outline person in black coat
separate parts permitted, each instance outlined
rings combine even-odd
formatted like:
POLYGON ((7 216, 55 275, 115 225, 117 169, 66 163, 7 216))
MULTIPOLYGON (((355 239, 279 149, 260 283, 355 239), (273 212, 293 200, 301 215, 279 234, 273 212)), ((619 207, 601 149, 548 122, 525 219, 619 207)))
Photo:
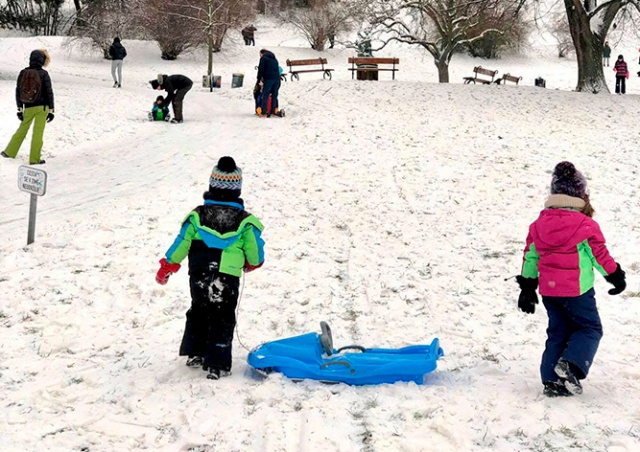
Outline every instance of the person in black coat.
POLYGON ((183 100, 187 92, 191 89, 193 84, 192 80, 185 76, 177 74, 169 76, 165 74, 158 74, 157 79, 149 82, 154 90, 165 90, 168 94, 165 98, 165 105, 168 107, 171 103, 173 106, 174 117, 171 121, 171 123, 183 123, 183 117, 182 113, 183 107, 183 100))
POLYGON ((245 43, 245 45, 251 45, 255 46, 255 36, 254 34, 257 29, 254 25, 250 25, 250 26, 244 28, 241 32, 242 35, 245 43))
POLYGON ((274 54, 268 50, 262 49, 260 52, 260 60, 258 68, 257 79, 258 83, 263 82, 262 94, 263 92, 262 105, 258 107, 256 111, 259 116, 268 116, 279 113, 278 96, 278 92, 281 84, 279 68, 279 64, 274 54), (271 93, 272 99, 272 105, 273 111, 267 111, 268 98, 271 93))
POLYGON ((112 66, 111 71, 114 82, 113 88, 120 88, 122 80, 122 71, 123 61, 127 54, 125 47, 122 45, 119 37, 115 37, 113 42, 109 49, 109 54, 112 60, 112 66), (116 79, 116 77, 116 70, 118 75, 116 79))
POLYGON ((43 145, 43 137, 46 124, 54 119, 54 95, 51 80, 48 73, 44 68, 50 63, 50 56, 46 50, 35 50, 30 53, 29 66, 21 71, 17 79, 15 94, 18 111, 16 116, 22 122, 4 151, 0 153, 4 158, 15 158, 33 122, 34 123, 31 145, 30 156, 29 160, 30 164, 44 164, 45 160, 41 159, 41 152, 43 145), (25 100, 23 96, 29 96, 30 100, 25 100))

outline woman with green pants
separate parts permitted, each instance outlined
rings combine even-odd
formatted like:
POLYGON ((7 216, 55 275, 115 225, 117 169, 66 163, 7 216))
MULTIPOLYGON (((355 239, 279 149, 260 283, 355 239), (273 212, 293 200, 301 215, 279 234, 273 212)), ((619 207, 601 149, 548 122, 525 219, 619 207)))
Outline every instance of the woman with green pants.
POLYGON ((33 122, 34 124, 30 155, 30 164, 42 164, 46 162, 41 157, 44 130, 47 122, 51 122, 54 118, 54 96, 49 75, 43 67, 47 66, 50 60, 47 50, 35 50, 31 53, 29 67, 22 70, 18 76, 16 90, 16 102, 18 109, 17 115, 21 122, 20 126, 5 149, 0 155, 7 158, 15 158, 33 122))

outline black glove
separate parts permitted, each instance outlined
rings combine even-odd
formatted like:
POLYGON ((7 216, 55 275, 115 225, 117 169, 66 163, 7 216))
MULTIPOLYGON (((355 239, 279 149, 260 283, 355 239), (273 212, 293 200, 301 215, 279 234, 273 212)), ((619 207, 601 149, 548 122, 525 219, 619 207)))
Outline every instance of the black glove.
POLYGON ((23 121, 24 119, 24 115, 22 110, 20 110, 17 112, 17 116, 20 121, 23 121))
POLYGON ((519 275, 515 278, 521 288, 521 292, 518 299, 518 308, 525 313, 532 314, 535 312, 535 306, 538 302, 538 297, 536 291, 538 284, 538 278, 527 278, 519 275))
POLYGON ((52 121, 53 121, 54 117, 55 117, 54 113, 49 112, 47 116, 46 121, 48 123, 52 121))
POLYGON ((615 287, 607 292, 611 295, 617 295, 624 291, 626 287, 625 272, 621 268, 620 264, 617 264, 616 271, 604 277, 606 281, 615 287))

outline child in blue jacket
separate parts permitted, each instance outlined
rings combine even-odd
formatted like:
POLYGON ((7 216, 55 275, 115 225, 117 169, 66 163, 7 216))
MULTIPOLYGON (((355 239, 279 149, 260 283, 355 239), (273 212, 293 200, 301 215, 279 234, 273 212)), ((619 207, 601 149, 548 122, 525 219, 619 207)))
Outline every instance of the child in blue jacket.
POLYGON ((161 266, 155 280, 160 284, 166 284, 170 275, 178 271, 182 260, 188 255, 191 299, 191 307, 186 314, 186 325, 180 349, 180 356, 189 356, 186 365, 190 367, 201 367, 209 371, 208 378, 217 379, 230 374, 232 363, 232 342, 236 321, 235 311, 238 300, 241 273, 254 270, 264 264, 264 242, 261 237, 263 226, 257 218, 245 210, 243 201, 240 197, 242 182, 242 171, 231 157, 222 157, 213 169, 209 183, 209 190, 204 193, 205 202, 188 214, 176 239, 160 262, 161 266))
POLYGON ((157 97, 152 109, 149 113, 149 120, 154 121, 170 121, 170 115, 169 108, 164 104, 165 98, 161 95, 157 97))

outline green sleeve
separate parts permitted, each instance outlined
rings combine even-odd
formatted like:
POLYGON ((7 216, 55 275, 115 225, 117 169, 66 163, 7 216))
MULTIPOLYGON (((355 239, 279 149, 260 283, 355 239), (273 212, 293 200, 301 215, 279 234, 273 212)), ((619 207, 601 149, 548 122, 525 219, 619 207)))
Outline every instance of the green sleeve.
POLYGON ((264 241, 261 237, 261 230, 254 225, 248 224, 244 229, 242 233, 243 247, 243 251, 247 262, 254 267, 260 266, 264 260, 264 241))
POLYGON ((186 221, 184 222, 180 231, 174 242, 167 252, 166 257, 167 262, 172 263, 179 263, 183 261, 189 252, 192 241, 197 232, 195 227, 187 217, 186 221))
POLYGON ((538 278, 539 276, 538 265, 540 256, 536 250, 535 244, 530 236, 527 239, 527 245, 524 251, 523 263, 522 272, 522 276, 528 278, 538 278))

